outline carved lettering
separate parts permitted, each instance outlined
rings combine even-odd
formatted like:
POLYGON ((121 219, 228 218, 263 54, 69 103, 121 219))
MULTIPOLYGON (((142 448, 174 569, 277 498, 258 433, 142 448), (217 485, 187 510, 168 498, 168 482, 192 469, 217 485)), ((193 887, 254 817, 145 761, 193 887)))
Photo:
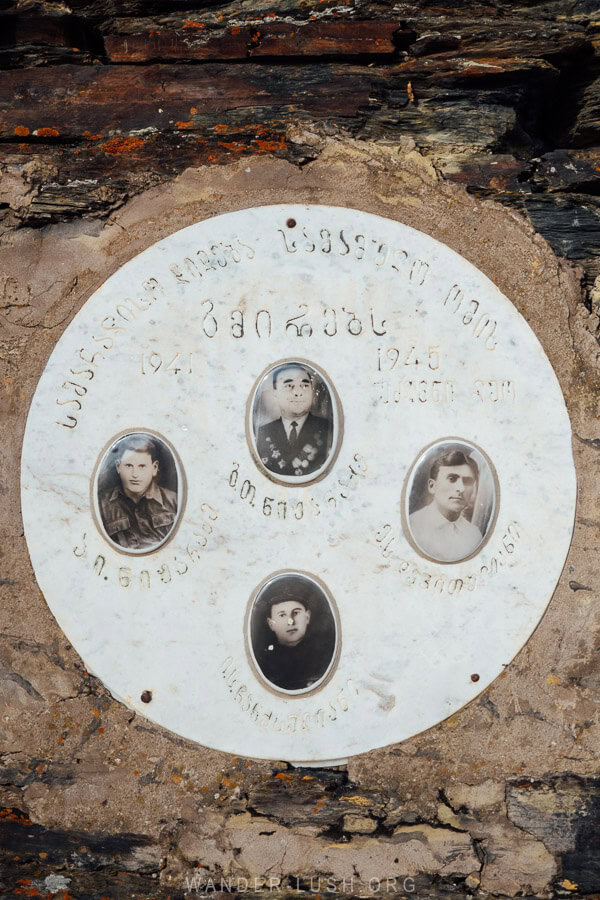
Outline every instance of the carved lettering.
POLYGON ((483 585, 487 578, 495 576, 504 567, 512 564, 512 558, 522 537, 519 522, 511 521, 497 541, 488 545, 492 547, 491 556, 481 554, 464 564, 470 567, 477 566, 474 570, 464 573, 459 577, 448 577, 438 569, 430 571, 423 570, 421 561, 417 564, 414 560, 404 559, 398 560, 395 550, 392 546, 398 537, 392 525, 387 523, 375 530, 375 540, 381 554, 386 561, 392 559, 398 562, 397 571, 402 577, 402 583, 408 587, 416 587, 434 594, 447 594, 451 596, 458 596, 465 592, 473 592, 483 585), (483 558, 484 562, 478 563, 483 558))

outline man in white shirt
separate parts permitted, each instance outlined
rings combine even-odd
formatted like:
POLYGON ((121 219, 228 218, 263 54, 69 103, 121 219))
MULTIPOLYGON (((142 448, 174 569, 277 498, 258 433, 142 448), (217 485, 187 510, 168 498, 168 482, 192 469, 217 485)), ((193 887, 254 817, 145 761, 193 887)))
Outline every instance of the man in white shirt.
POLYGON ((439 562, 457 562, 471 555, 481 543, 483 537, 480 531, 465 515, 466 509, 471 509, 476 495, 479 476, 478 467, 474 460, 458 450, 443 453, 436 458, 431 468, 427 486, 432 502, 408 516, 412 537, 423 553, 439 562))
POLYGON ((314 400, 313 376, 310 370, 298 363, 287 363, 273 371, 273 390, 280 409, 281 417, 260 427, 256 439, 257 451, 262 463, 271 471, 284 476, 302 476, 314 473, 324 465, 331 445, 331 424, 327 419, 313 414, 311 410, 314 400))

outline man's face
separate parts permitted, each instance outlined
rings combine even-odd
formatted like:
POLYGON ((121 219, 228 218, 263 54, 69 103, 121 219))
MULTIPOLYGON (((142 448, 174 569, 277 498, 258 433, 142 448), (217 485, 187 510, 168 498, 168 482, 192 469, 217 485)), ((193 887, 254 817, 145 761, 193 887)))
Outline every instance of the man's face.
POLYGON ((428 488, 439 511, 449 520, 455 520, 466 507, 471 504, 474 496, 476 481, 471 467, 467 464, 453 466, 441 466, 435 479, 430 478, 428 482, 428 488))
POLYGON ((152 461, 150 453, 133 450, 126 450, 119 461, 115 464, 120 477, 124 492, 134 500, 139 499, 144 495, 158 471, 158 461, 152 461))
POLYGON ((291 420, 302 417, 310 411, 313 401, 313 390, 311 378, 308 372, 302 367, 291 366, 286 368, 276 376, 274 395, 278 402, 282 416, 291 420))
POLYGON ((272 604, 271 615, 267 620, 269 627, 275 634, 279 643, 286 646, 294 646, 300 643, 305 636, 310 619, 310 613, 300 601, 290 600, 272 604))

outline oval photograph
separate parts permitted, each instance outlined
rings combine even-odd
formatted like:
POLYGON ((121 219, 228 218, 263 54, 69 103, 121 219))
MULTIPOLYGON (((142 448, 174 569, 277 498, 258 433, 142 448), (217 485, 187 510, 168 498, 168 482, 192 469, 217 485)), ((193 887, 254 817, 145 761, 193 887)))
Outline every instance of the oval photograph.
POLYGON ((339 402, 325 375, 313 365, 301 360, 289 359, 271 366, 259 379, 249 405, 249 424, 248 433, 253 457, 263 472, 272 480, 287 484, 303 484, 315 481, 326 473, 336 457, 341 439, 341 416, 339 402))
POLYGON ((332 600, 323 586, 314 578, 306 574, 295 572, 286 572, 271 577, 258 589, 252 601, 248 621, 248 636, 252 662, 260 677, 273 689, 288 694, 306 694, 323 685, 333 670, 340 646, 339 619, 332 600))
POLYGON ((164 544, 173 533, 183 507, 183 481, 179 464, 174 453, 164 441, 152 433, 135 431, 122 435, 112 442, 98 465, 94 490, 97 521, 104 536, 116 549, 129 554, 142 554, 154 551, 164 544))
POLYGON ((469 442, 458 439, 444 439, 429 446, 418 456, 407 477, 403 515, 405 532, 414 548, 422 555, 433 561, 444 563, 459 562, 474 556, 491 535, 498 508, 498 481, 491 462, 481 449, 469 442))

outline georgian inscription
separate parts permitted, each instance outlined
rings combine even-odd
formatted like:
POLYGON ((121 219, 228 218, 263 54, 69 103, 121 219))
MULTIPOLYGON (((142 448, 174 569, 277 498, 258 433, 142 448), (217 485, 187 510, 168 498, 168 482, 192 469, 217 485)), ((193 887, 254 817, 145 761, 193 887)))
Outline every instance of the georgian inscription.
POLYGON ((97 552, 97 541, 89 542, 88 533, 84 532, 72 551, 75 558, 85 561, 95 577, 110 587, 117 585, 122 588, 130 588, 144 590, 177 583, 180 578, 190 572, 201 559, 204 551, 210 548, 216 536, 214 524, 218 517, 218 511, 209 503, 201 503, 198 520, 193 524, 188 517, 188 523, 181 533, 183 540, 178 548, 169 553, 157 551, 150 556, 140 558, 138 562, 129 559, 126 565, 116 565, 112 554, 103 550, 97 552))
POLYGON ((77 415, 82 409, 83 403, 89 392, 90 384, 96 375, 99 366, 110 358, 110 354, 118 344, 119 336, 133 327, 140 317, 144 317, 158 299, 164 299, 165 292, 163 287, 155 277, 149 277, 142 285, 139 293, 136 297, 124 299, 116 303, 111 314, 104 317, 99 324, 99 335, 91 337, 91 342, 78 350, 74 362, 60 388, 64 393, 55 400, 58 407, 68 407, 64 414, 64 419, 56 420, 55 424, 71 429, 77 426, 79 419, 77 415), (82 362, 86 364, 87 368, 80 368, 82 362), (71 376, 76 377, 76 381, 72 380, 71 376))
POLYGON ((336 691, 330 691, 319 697, 319 704, 314 703, 311 708, 302 707, 293 713, 278 712, 255 699, 248 685, 241 680, 240 673, 232 656, 228 656, 222 663, 221 674, 227 688, 234 701, 239 704, 242 711, 263 730, 292 733, 312 732, 330 725, 342 719, 345 713, 356 711, 356 699, 359 695, 359 691, 352 679, 347 679, 346 683, 336 691))
POLYGON ((395 404, 406 403, 429 403, 434 404, 447 403, 452 404, 455 399, 455 386, 453 381, 447 380, 417 379, 401 377, 394 381, 382 380, 373 383, 375 387, 379 388, 378 399, 385 405, 391 403, 395 404))
POLYGON ((252 260, 256 254, 255 248, 234 238, 231 242, 217 241, 204 248, 196 250, 180 262, 175 262, 170 265, 170 270, 177 282, 183 284, 188 284, 199 280, 233 264, 237 265, 244 260, 252 260))
POLYGON ((459 323, 467 329, 471 337, 482 342, 486 350, 494 351, 497 346, 496 330, 498 323, 482 306, 480 300, 467 297, 460 285, 454 284, 450 289, 443 301, 443 308, 457 319, 459 323))
MULTIPOLYGON (((314 234, 305 228, 295 237, 279 228, 286 254, 294 253, 348 256, 358 264, 371 263, 375 269, 389 268, 402 275, 413 288, 424 289, 417 305, 432 303, 434 295, 441 296, 440 306, 488 350, 496 350, 498 322, 482 305, 480 300, 468 296, 460 285, 456 283, 438 293, 439 283, 427 261, 376 237, 322 227, 314 234)), ((372 305, 362 310, 341 305, 313 308, 307 303, 298 303, 296 313, 282 317, 266 305, 250 313, 238 306, 223 312, 220 301, 212 297, 195 298, 202 312, 201 334, 209 340, 224 332, 236 341, 251 335, 259 340, 271 338, 276 333, 303 340, 321 334, 329 338, 342 335, 356 338, 367 335, 381 337, 394 331, 405 311, 400 309, 388 310, 384 315, 372 305)), ((64 409, 64 416, 55 421, 58 426, 74 429, 98 367, 115 347, 119 336, 133 327, 159 297, 166 298, 165 288, 154 275, 143 282, 136 297, 126 297, 115 304, 113 312, 103 318, 89 346, 80 348, 76 359, 62 382, 56 405, 64 409)), ((214 279, 221 270, 257 259, 257 247, 236 238, 230 241, 217 240, 168 266, 176 284, 187 285, 202 283, 208 277, 214 279)), ((160 371, 191 374, 191 359, 165 358, 158 351, 141 356, 141 374, 156 374, 160 371)), ((402 360, 402 365, 422 365, 416 346, 408 348, 408 355, 395 346, 386 350, 378 349, 378 371, 390 371, 402 360)), ((433 370, 440 368, 435 346, 426 350, 426 365, 433 370)), ((430 388, 419 382, 420 397, 434 393, 438 385, 432 383, 430 388)), ((408 397, 413 390, 413 381, 408 381, 408 397)))
POLYGON ((399 247, 394 247, 384 240, 362 233, 354 233, 346 229, 335 230, 325 227, 313 230, 303 228, 297 238, 294 231, 295 225, 285 230, 280 228, 278 231, 282 238, 285 251, 290 254, 298 252, 306 254, 318 254, 345 257, 355 260, 359 263, 370 264, 379 269, 388 267, 403 276, 412 284, 421 287, 425 284, 430 268, 429 263, 404 249, 399 247))
POLYGON ((374 381, 373 385, 377 390, 377 400, 384 405, 392 404, 452 404, 469 393, 483 404, 498 404, 502 405, 516 402, 516 382, 511 379, 477 379, 467 388, 450 379, 413 378, 400 376, 394 380, 384 379, 374 381))
MULTIPOLYGON (((458 577, 450 577, 441 573, 440 569, 429 571, 423 568, 421 562, 417 565, 414 561, 400 558, 396 552, 403 542, 400 534, 390 523, 383 524, 375 533, 375 540, 379 546, 380 555, 386 560, 392 560, 395 569, 399 574, 404 585, 410 588, 420 589, 435 594, 457 595, 478 590, 489 580, 514 563, 515 555, 522 537, 521 527, 517 521, 512 521, 507 527, 501 538, 495 543, 489 544, 492 548, 492 555, 469 572, 458 577)), ((473 566, 477 560, 473 560, 468 565, 473 566)))
POLYGON ((289 497, 289 492, 270 488, 270 495, 257 490, 256 480, 252 475, 241 470, 239 462, 233 462, 228 478, 228 483, 241 503, 248 506, 262 516, 273 521, 296 521, 315 518, 345 502, 352 499, 361 482, 366 476, 368 465, 360 453, 355 453, 347 465, 336 470, 334 484, 327 482, 328 490, 324 491, 312 490, 310 495, 301 499, 289 497))
POLYGON ((500 403, 513 402, 516 400, 516 386, 515 381, 508 379, 479 380, 474 381, 473 388, 474 395, 482 402, 500 403))

